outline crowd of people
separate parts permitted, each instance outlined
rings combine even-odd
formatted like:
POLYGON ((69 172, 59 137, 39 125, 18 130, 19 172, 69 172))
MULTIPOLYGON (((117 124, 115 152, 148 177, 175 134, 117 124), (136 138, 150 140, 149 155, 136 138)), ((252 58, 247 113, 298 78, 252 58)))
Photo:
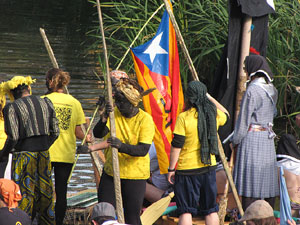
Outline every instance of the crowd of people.
MULTIPOLYGON (((173 134, 168 174, 160 175, 158 165, 150 167, 149 149, 155 160, 155 148, 153 141, 155 127, 152 117, 138 106, 142 98, 154 90, 144 90, 135 80, 131 79, 122 71, 111 71, 114 103, 106 101, 101 95, 98 102, 101 111, 99 120, 86 140, 90 142, 92 137, 101 138, 101 142, 93 145, 81 145, 76 148, 76 139, 83 139, 85 134, 82 128, 87 122, 80 102, 65 91, 70 81, 70 74, 60 69, 50 69, 46 74, 47 93, 40 97, 31 94, 31 86, 35 81, 29 76, 17 76, 0 84, 0 167, 0 176, 8 179, 0 179, 0 195, 1 211, 23 220, 20 224, 30 224, 35 219, 41 224, 63 224, 67 205, 67 186, 74 162, 76 153, 87 153, 97 150, 104 150, 106 160, 98 189, 98 202, 92 213, 92 224, 117 224, 115 210, 116 206, 112 148, 117 149, 118 153, 121 190, 125 220, 126 224, 141 224, 140 213, 145 198, 151 202, 157 201, 168 192, 169 187, 174 189, 179 224, 192 224, 193 216, 200 215, 204 217, 207 225, 219 225, 217 197, 216 157, 219 153, 218 146, 218 127, 224 125, 230 115, 224 107, 208 94, 206 86, 201 81, 192 81, 188 84, 185 95, 185 108, 178 116, 173 134), (111 137, 109 114, 114 111, 116 134, 111 137), (54 174, 56 202, 54 198, 52 179, 52 169, 54 174), (10 177, 4 174, 11 163, 10 177), (10 188, 13 195, 5 193, 6 187, 10 188), (6 104, 6 95, 10 98, 10 102, 6 104)), ((277 91, 272 83, 273 75, 265 58, 258 55, 250 55, 245 58, 244 69, 249 79, 246 91, 242 100, 232 139, 236 154, 233 176, 238 193, 241 197, 245 214, 239 221, 248 221, 247 224, 276 224, 273 212, 275 197, 279 195, 279 189, 276 154, 274 140, 275 134, 272 129, 274 118, 276 114, 277 91)), ((290 159, 286 154, 300 161, 299 151, 292 156, 288 153, 280 152, 277 157, 286 170, 293 174, 300 175, 299 169, 293 164, 282 160, 290 159)), ((297 195, 291 198, 295 201, 294 209, 299 205, 297 195)), ((300 114, 295 120, 300 127, 300 114)))

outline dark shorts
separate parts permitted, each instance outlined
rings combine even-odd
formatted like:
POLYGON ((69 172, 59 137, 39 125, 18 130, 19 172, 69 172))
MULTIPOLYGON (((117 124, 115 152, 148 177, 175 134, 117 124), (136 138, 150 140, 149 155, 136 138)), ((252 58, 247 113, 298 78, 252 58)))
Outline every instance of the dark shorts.
POLYGON ((216 171, 212 171, 199 175, 181 175, 175 174, 175 184, 174 189, 178 214, 180 215, 186 213, 190 213, 194 216, 196 215, 205 216, 215 212, 218 212, 219 208, 216 202, 217 191, 216 182, 216 171))

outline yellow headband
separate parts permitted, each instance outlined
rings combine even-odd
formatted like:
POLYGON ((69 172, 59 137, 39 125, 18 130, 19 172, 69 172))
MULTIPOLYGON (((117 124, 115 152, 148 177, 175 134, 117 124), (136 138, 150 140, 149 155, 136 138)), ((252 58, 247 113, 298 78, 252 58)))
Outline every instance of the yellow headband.
MULTIPOLYGON (((31 76, 23 77, 25 76, 15 76, 10 80, 6 82, 1 83, 3 91, 4 94, 8 94, 9 97, 12 102, 14 99, 13 95, 12 95, 11 91, 20 85, 24 84, 29 86, 30 85, 36 81, 36 80, 31 78, 31 76)), ((1 92, 1 97, 2 95, 2 90, 1 92)))

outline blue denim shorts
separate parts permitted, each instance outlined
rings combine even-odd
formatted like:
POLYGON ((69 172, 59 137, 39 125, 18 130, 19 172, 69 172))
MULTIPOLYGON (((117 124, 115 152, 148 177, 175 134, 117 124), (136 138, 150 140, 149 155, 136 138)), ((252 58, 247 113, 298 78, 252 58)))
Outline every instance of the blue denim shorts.
POLYGON ((218 204, 216 202, 217 191, 216 182, 216 174, 215 170, 203 174, 197 175, 181 175, 175 174, 175 181, 174 190, 177 208, 177 211, 179 215, 186 213, 190 213, 194 216, 198 215, 205 216, 215 212, 218 212, 219 208, 218 204))

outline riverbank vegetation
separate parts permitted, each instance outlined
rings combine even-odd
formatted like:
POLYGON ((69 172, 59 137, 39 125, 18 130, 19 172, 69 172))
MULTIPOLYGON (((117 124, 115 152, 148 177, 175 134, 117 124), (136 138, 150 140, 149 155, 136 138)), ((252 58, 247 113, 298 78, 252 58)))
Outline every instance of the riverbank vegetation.
MULTIPOLYGON (((300 94, 296 91, 295 87, 300 85, 300 5, 298 1, 294 1, 275 0, 276 14, 269 15, 269 38, 267 54, 267 59, 271 66, 275 76, 274 83, 279 92, 278 109, 278 115, 275 121, 275 129, 278 134, 285 133, 293 133, 300 140, 300 130, 295 125, 294 116, 297 112, 300 113, 300 94)), ((224 46, 227 39, 228 27, 228 16, 227 1, 223 0, 191 0, 189 1, 174 1, 173 6, 175 16, 192 59, 200 80, 204 82, 210 88, 213 76, 217 67, 224 46)), ((164 1, 158 0, 128 0, 124 1, 114 0, 101 0, 106 40, 108 48, 110 63, 110 68, 116 68, 127 49, 145 23, 152 14, 164 1)), ((155 34, 161 19, 164 9, 163 7, 153 18, 142 32, 133 47, 140 45, 151 39, 155 34)), ((101 41, 98 18, 95 13, 94 29, 87 33, 93 37, 95 41, 91 48, 97 50, 101 49, 101 41)), ((179 47, 181 75, 184 87, 191 78, 187 64, 179 47)), ((120 68, 131 74, 134 73, 133 61, 129 53, 120 68)), ((99 51, 99 60, 102 66, 104 66, 102 53, 99 51)), ((96 4, 92 0, 91 4, 96 4)))

